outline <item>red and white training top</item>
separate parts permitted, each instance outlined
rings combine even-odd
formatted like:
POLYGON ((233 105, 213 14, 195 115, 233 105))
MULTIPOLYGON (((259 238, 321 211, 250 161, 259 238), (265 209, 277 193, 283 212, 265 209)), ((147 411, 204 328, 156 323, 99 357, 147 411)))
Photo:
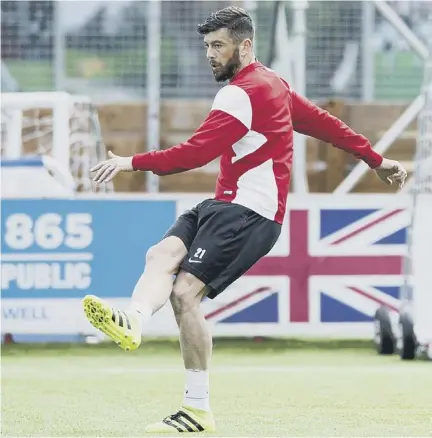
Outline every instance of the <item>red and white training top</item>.
POLYGON ((230 82, 217 93, 210 112, 205 120, 189 140, 165 150, 138 154, 133 157, 132 163, 135 170, 151 171, 159 175, 173 174, 201 167, 221 156, 220 169, 216 186, 215 199, 240 204, 271 220, 282 223, 285 213, 293 156, 293 131, 320 139, 353 154, 373 168, 381 164, 382 156, 372 150, 371 144, 364 136, 357 134, 341 121, 294 92, 287 83, 274 72, 258 62, 254 62, 241 70, 230 82))

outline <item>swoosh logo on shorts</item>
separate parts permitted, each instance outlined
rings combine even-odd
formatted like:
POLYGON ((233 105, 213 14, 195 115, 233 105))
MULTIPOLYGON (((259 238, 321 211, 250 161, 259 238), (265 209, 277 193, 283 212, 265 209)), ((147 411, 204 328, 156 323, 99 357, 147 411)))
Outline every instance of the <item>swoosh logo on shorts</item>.
POLYGON ((192 260, 194 259, 189 258, 189 263, 202 263, 202 261, 196 260, 192 260))

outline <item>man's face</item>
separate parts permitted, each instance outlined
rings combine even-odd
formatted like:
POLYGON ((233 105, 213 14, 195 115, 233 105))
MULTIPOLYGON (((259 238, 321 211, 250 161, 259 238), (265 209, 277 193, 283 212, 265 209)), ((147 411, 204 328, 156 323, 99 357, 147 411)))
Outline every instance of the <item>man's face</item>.
POLYGON ((227 29, 223 28, 205 35, 204 42, 207 52, 207 58, 212 70, 214 77, 217 82, 223 82, 231 79, 239 68, 240 67, 239 48, 232 40, 229 36, 227 29))

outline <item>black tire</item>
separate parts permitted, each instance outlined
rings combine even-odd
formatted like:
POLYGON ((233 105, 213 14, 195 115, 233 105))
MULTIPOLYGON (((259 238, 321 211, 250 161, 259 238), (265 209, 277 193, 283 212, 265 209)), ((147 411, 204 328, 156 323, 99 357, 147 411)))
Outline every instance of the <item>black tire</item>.
POLYGON ((390 355, 394 353, 395 349, 395 338, 392 330, 389 311, 387 307, 382 306, 376 310, 375 317, 374 316, 375 332, 374 341, 375 347, 378 353, 382 355, 390 355))
POLYGON ((410 313, 406 311, 402 311, 400 315, 399 322, 401 338, 399 353, 401 360, 412 360, 416 357, 417 342, 414 331, 414 327, 412 318, 410 313))

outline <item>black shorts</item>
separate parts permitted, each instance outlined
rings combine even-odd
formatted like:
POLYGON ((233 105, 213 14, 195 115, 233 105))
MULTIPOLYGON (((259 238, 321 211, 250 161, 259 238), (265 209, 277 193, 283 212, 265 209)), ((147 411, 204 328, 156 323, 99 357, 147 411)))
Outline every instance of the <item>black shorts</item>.
POLYGON ((214 298, 252 267, 256 262, 270 251, 276 242, 281 232, 281 225, 264 217, 241 205, 212 199, 207 199, 190 210, 184 212, 167 232, 164 237, 175 236, 181 239, 189 251, 179 268, 192 274, 202 281, 209 288, 208 297, 214 298))

